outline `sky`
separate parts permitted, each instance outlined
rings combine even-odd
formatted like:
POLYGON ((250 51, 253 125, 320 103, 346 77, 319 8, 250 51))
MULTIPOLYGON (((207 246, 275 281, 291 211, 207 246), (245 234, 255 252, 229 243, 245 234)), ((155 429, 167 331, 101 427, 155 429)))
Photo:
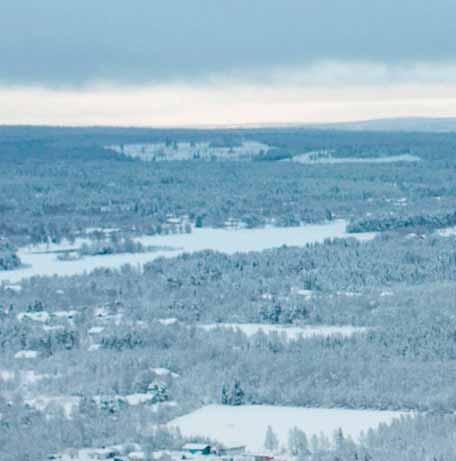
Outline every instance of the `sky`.
POLYGON ((456 42, 454 36, 455 0, 385 0, 373 2, 357 0, 171 0, 92 1, 64 2, 60 0, 2 0, 0 19, 0 123, 19 124, 179 126, 195 126, 323 122, 406 116, 456 116, 456 42))

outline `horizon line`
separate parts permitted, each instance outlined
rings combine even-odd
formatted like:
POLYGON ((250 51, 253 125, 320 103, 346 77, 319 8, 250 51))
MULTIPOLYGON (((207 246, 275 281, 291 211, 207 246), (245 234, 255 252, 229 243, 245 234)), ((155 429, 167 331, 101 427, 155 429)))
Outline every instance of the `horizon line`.
POLYGON ((327 127, 346 125, 366 124, 375 122, 414 121, 456 121, 456 115, 452 116, 431 116, 418 115, 414 116, 385 117, 345 120, 326 122, 266 122, 226 123, 210 124, 206 123, 186 124, 169 125, 167 124, 161 125, 105 124, 73 124, 19 123, 0 123, 0 127, 15 128, 29 127, 38 128, 76 128, 99 129, 105 128, 134 129, 175 129, 198 130, 236 129, 289 128, 308 128, 323 129, 327 127))

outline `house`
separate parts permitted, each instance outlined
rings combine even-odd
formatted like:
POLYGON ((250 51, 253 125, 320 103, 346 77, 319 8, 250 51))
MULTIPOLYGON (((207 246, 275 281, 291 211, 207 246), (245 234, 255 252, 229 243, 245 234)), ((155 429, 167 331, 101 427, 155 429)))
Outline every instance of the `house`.
POLYGON ((182 447, 182 451, 193 455, 210 455, 211 453, 211 446, 207 444, 203 443, 187 443, 182 447))
POLYGON ((218 454, 223 457, 226 456, 237 456, 245 454, 246 448, 246 446, 238 445, 234 445, 232 446, 224 446, 223 448, 219 448, 218 450, 218 454))
POLYGON ((230 217, 224 222, 224 226, 226 229, 235 230, 245 227, 245 223, 244 223, 239 219, 230 217))
POLYGON ((268 454, 258 453, 254 453, 256 454, 252 454, 251 457, 252 461, 274 461, 274 457, 272 455, 268 454))
POLYGON ((170 225, 174 225, 177 226, 181 224, 182 223, 182 219, 178 217, 170 215, 167 215, 166 223, 170 225))

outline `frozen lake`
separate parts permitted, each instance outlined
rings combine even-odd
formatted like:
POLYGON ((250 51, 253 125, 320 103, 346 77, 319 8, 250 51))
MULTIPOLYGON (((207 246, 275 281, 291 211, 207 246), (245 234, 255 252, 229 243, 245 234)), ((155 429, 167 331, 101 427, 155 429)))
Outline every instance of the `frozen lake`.
POLYGON ((280 445, 286 448, 289 430, 294 427, 298 427, 305 432, 309 439, 314 435, 318 436, 322 433, 331 440, 335 431, 341 428, 345 435, 357 440, 362 432, 366 432, 370 428, 376 428, 382 423, 390 423, 393 419, 408 414, 404 412, 369 410, 335 409, 290 407, 263 405, 228 406, 218 405, 208 405, 189 414, 175 419, 168 426, 178 427, 183 435, 188 437, 197 436, 205 436, 227 445, 235 446, 244 445, 251 451, 264 450, 265 433, 269 424, 278 437, 280 445))
POLYGON ((267 324, 246 324, 224 323, 220 323, 214 324, 197 325, 207 331, 219 329, 227 329, 236 330, 238 329, 248 336, 252 336, 262 330, 266 334, 274 332, 281 335, 285 335, 287 339, 296 339, 300 337, 306 338, 316 336, 320 336, 327 337, 335 335, 339 335, 347 337, 359 332, 364 332, 368 330, 366 327, 342 326, 290 326, 267 324))
POLYGON ((19 249, 18 253, 25 267, 10 271, 0 271, 0 281, 19 282, 23 279, 31 276, 76 275, 102 267, 109 268, 119 268, 125 264, 141 267, 147 262, 160 257, 173 257, 185 252, 194 252, 204 250, 212 250, 230 254, 240 252, 259 251, 279 247, 283 245, 292 246, 304 246, 309 243, 323 242, 325 239, 354 237, 359 240, 370 240, 376 235, 371 233, 347 234, 346 229, 346 220, 337 220, 326 224, 312 224, 295 227, 270 227, 254 229, 238 229, 234 230, 206 228, 195 228, 191 234, 175 234, 156 236, 144 236, 133 239, 147 246, 166 247, 165 249, 152 252, 138 253, 126 253, 96 256, 87 256, 81 259, 70 261, 61 261, 53 251, 66 250, 78 247, 84 240, 78 240, 72 245, 65 243, 48 248, 48 253, 42 253, 46 248, 41 245, 37 247, 26 247, 19 249))

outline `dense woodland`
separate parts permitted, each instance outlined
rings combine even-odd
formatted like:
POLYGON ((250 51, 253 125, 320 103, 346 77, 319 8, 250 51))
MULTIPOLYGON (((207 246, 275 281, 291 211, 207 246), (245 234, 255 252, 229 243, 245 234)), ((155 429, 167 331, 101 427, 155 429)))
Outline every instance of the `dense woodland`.
POLYGON ((0 271, 12 270, 13 269, 19 267, 21 263, 20 259, 17 255, 17 249, 9 242, 5 240, 5 241, 0 240, 0 271))
POLYGON ((456 149, 456 134, 380 133, 356 133, 333 131, 309 131, 296 129, 212 131, 157 130, 10 128, 4 126, 0 131, 0 210, 2 214, 0 233, 20 242, 54 240, 73 236, 89 227, 119 227, 127 233, 160 233, 168 215, 188 215, 191 221, 206 226, 221 226, 229 218, 238 218, 251 227, 261 226, 274 219, 277 225, 296 225, 302 222, 318 222, 335 217, 355 219, 398 219, 446 215, 453 212, 456 205, 456 163, 454 156, 456 149), (334 156, 371 157, 408 153, 422 158, 421 162, 402 162, 390 164, 352 164, 328 165, 303 165, 266 158, 262 161, 230 162, 183 161, 147 163, 120 155, 103 147, 114 143, 143 142, 162 142, 166 139, 176 141, 206 140, 227 145, 245 140, 256 140, 271 146, 271 152, 280 149, 288 156, 309 151, 331 149, 334 156))
MULTIPOLYGON (((454 225, 456 190, 456 134, 354 133, 297 130, 178 131, 24 128, 0 128, 0 270, 10 270, 19 265, 15 245, 80 236, 87 227, 115 227, 121 230, 107 245, 98 238, 81 248, 80 256, 145 251, 129 238, 137 234, 163 232, 168 216, 188 216, 192 225, 221 226, 229 218, 238 218, 252 228, 272 222, 285 226, 341 218, 351 220, 352 231, 379 230, 376 239, 362 243, 353 239, 338 239, 300 248, 283 247, 256 253, 224 254, 208 251, 151 261, 141 270, 130 266, 69 277, 33 277, 16 284, 0 283, 0 451, 4 460, 39 460, 62 449, 137 442, 149 450, 178 448, 184 438, 163 428, 170 419, 209 403, 236 405, 265 403, 296 406, 391 409, 409 410, 418 414, 368 432, 357 444, 337 432, 333 440, 305 439, 298 431, 290 434, 290 447, 298 460, 329 461, 453 460, 456 447, 456 393, 453 386, 456 379, 456 236, 442 237, 436 230, 454 225), (166 141, 207 139, 224 145, 250 138, 274 146, 273 156, 250 162, 208 161, 145 163, 104 150, 102 146, 114 143, 166 141), (240 331, 221 328, 207 331, 201 325, 226 322, 289 325, 353 325, 367 329, 350 337, 337 336, 288 339, 278 333, 246 335, 240 331), (372 156, 410 153, 423 159, 416 163, 376 164, 302 165, 276 161, 297 152, 334 148, 336 156, 372 156), (41 411, 29 402, 38 396, 66 396, 74 400, 70 418, 56 400, 41 411), (149 396, 145 404, 130 404, 124 397, 139 394, 149 396), (36 351, 37 358, 16 358, 22 351, 36 351), (163 377, 153 370, 164 368, 173 372, 163 377), (26 372, 32 370, 41 377, 31 381, 26 372)), ((267 435, 268 444, 274 444, 274 434, 267 435)))

